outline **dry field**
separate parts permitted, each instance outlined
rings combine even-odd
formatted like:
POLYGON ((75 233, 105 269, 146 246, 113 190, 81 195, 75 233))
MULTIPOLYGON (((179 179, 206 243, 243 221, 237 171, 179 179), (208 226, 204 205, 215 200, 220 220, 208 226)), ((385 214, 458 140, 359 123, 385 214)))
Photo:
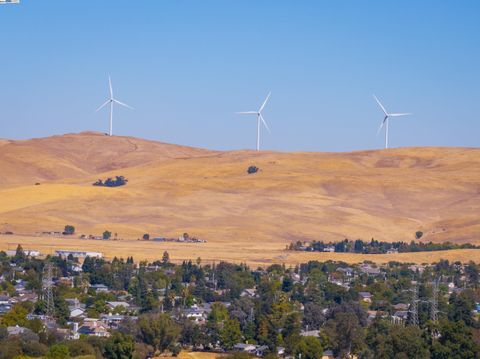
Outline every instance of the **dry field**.
MULTIPOLYGON (((174 260, 202 258, 207 261, 219 260, 246 261, 252 263, 284 262, 293 264, 310 259, 341 259, 347 261, 360 261, 357 256, 336 254, 284 252, 285 246, 292 241, 356 239, 401 240, 410 241, 418 229, 425 233, 422 240, 480 243, 480 150, 463 148, 408 148, 347 153, 291 153, 242 151, 220 152, 197 149, 126 137, 109 137, 96 133, 84 133, 21 141, 0 141, 0 232, 11 231, 21 235, 0 237, 0 248, 5 249, 9 243, 22 242, 26 247, 50 250, 54 248, 93 248, 110 256, 133 256, 137 259, 159 258, 166 249, 174 260), (65 224, 73 224, 79 233, 100 235, 106 228, 124 240, 103 242, 37 237, 32 235, 42 231, 62 230, 65 224), (208 240, 206 244, 157 243, 136 241, 144 232, 154 236, 176 237, 184 232, 208 240), (121 174, 129 179, 128 185, 117 188, 92 187, 91 183, 98 179, 121 174), (246 170, 249 165, 259 166, 260 172, 248 176, 246 170)), ((449 252, 361 257, 374 261, 401 260, 425 262, 441 258, 480 259, 476 251, 453 251, 449 252)))

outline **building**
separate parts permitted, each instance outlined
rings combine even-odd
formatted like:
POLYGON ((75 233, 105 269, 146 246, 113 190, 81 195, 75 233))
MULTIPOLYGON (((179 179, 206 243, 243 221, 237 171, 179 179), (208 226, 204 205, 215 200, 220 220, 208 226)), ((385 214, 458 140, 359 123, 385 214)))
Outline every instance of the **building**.
POLYGON ((372 294, 369 292, 360 292, 358 293, 361 300, 365 302, 370 303, 372 302, 372 294))
POLYGON ((103 254, 100 252, 79 251, 71 250, 56 250, 55 253, 58 257, 66 258, 71 255, 75 258, 84 258, 88 257, 95 258, 103 258, 103 254))
POLYGON ((110 335, 107 324, 100 320, 91 318, 86 318, 88 319, 85 319, 83 324, 78 330, 78 334, 81 334, 90 336, 105 337, 109 337, 110 335))

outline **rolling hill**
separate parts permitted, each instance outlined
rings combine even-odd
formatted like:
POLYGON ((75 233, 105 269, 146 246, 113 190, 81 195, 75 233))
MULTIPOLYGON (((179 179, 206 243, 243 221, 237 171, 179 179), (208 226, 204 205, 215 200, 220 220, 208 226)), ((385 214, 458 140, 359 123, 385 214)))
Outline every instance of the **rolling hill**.
POLYGON ((0 231, 10 230, 16 233, 28 235, 43 231, 62 230, 64 225, 71 224, 77 228, 77 233, 100 234, 107 228, 121 238, 138 239, 144 232, 156 236, 176 236, 186 232, 226 249, 233 243, 247 248, 251 245, 274 245, 280 249, 293 240, 335 240, 344 239, 412 240, 417 229, 424 232, 423 240, 480 243, 480 150, 468 148, 407 148, 346 153, 295 153, 240 151, 220 152, 174 145, 128 137, 109 137, 99 133, 88 132, 21 141, 0 140, 0 231), (126 186, 111 188, 91 186, 96 179, 123 174, 129 181, 126 186), (254 174, 246 174, 249 165, 256 165, 261 170, 254 174))

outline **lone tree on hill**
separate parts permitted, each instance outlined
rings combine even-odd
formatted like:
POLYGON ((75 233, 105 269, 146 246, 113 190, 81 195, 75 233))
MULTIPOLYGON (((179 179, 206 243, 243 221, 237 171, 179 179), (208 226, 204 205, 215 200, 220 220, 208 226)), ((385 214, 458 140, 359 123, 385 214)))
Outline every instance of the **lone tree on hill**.
POLYGON ((66 235, 73 235, 75 232, 75 227, 71 225, 66 225, 64 229, 64 230, 63 234, 66 235))
POLYGON ((103 232, 103 239, 106 240, 110 239, 112 235, 113 234, 109 231, 107 230, 103 232))

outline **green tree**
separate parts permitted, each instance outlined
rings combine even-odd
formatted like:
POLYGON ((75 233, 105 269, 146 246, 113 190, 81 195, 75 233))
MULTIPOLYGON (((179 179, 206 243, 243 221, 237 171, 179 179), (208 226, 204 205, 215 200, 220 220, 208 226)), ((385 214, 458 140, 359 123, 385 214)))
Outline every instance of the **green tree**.
POLYGON ((105 345, 104 353, 104 357, 108 359, 128 359, 132 358, 135 347, 135 343, 132 337, 119 332, 114 332, 112 336, 108 339, 105 345))
POLYGON ((111 238, 112 234, 110 231, 106 230, 103 233, 103 239, 105 240, 109 240, 111 238))
POLYGON ((2 317, 0 323, 4 326, 24 326, 27 324, 27 320, 28 310, 21 304, 23 303, 18 303, 13 306, 11 310, 2 317))
POLYGON ((45 357, 45 358, 50 359, 65 359, 70 357, 69 349, 67 345, 63 344, 53 344, 49 349, 45 357))
POLYGON ((434 359, 468 359, 466 358, 477 359, 480 357, 480 345, 476 344, 473 338, 472 329, 466 326, 465 322, 454 322, 445 320, 445 321, 440 322, 439 332, 440 330, 440 337, 432 344, 431 351, 431 358, 434 359))
POLYGON ((179 327, 168 314, 162 314, 148 314, 140 316, 138 320, 138 324, 141 335, 145 343, 151 345, 156 349, 162 352, 169 348, 174 348, 180 333, 180 329, 179 327))
POLYGON ((73 235, 75 232, 75 227, 71 225, 67 225, 64 227, 64 231, 63 234, 66 235, 73 235))
POLYGON ((295 351, 295 357, 300 357, 300 354, 302 359, 321 359, 323 355, 323 349, 319 339, 314 337, 302 337, 299 341, 297 347, 295 351))
POLYGON ((240 323, 235 319, 230 319, 225 321, 223 327, 220 332, 220 341, 223 347, 229 350, 233 348, 235 344, 239 343, 242 338, 242 334, 240 328, 240 323))

